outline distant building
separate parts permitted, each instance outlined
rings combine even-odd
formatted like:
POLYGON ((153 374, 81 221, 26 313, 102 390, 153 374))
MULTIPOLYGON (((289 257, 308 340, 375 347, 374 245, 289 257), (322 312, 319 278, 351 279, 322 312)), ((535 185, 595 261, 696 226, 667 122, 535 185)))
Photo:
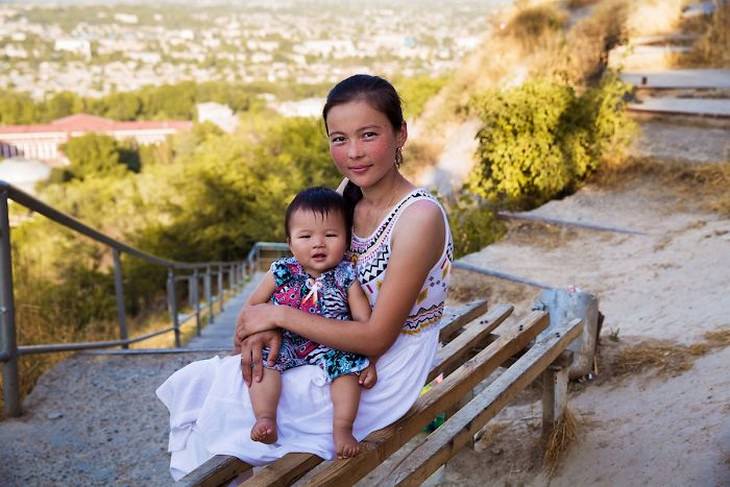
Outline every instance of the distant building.
POLYGON ((0 161, 0 179, 15 186, 24 191, 33 194, 36 183, 48 179, 51 169, 48 165, 36 160, 30 160, 19 158, 15 158, 0 161))
POLYGON ((137 15, 131 14, 119 13, 115 13, 114 15, 114 19, 120 22, 128 24, 136 24, 138 23, 138 19, 137 15))
POLYGON ((303 100, 274 103, 270 105, 279 113, 288 117, 317 117, 321 116, 322 111, 324 104, 324 100, 319 98, 308 98, 303 100))
POLYGON ((57 51, 64 51, 73 52, 84 56, 87 58, 91 58, 91 44, 89 40, 73 38, 57 39, 54 44, 54 49, 57 51))
POLYGON ((106 134, 120 140, 131 139, 142 145, 160 143, 168 136, 182 130, 188 130, 193 126, 191 121, 143 121, 121 122, 86 114, 77 114, 52 121, 46 124, 0 126, 0 158, 9 158, 19 156, 54 163, 65 163, 66 159, 60 150, 60 146, 72 138, 90 133, 106 134))
POLYGON ((232 109, 226 105, 212 102, 207 103, 201 103, 196 105, 198 122, 210 121, 219 127, 224 131, 228 133, 232 133, 238 125, 239 121, 232 109))

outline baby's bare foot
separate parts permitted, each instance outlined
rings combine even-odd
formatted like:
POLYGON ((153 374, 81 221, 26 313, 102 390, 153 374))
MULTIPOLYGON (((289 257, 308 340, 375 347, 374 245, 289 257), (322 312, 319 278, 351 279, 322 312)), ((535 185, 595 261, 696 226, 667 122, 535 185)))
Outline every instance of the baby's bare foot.
POLYGON ((359 444, 352 434, 352 428, 342 428, 335 427, 333 433, 337 458, 342 459, 351 458, 356 456, 360 453, 361 449, 359 444))
POLYGON ((278 438, 277 429, 275 420, 271 418, 262 417, 257 419, 251 430, 251 440, 267 444, 271 444, 276 442, 278 438))

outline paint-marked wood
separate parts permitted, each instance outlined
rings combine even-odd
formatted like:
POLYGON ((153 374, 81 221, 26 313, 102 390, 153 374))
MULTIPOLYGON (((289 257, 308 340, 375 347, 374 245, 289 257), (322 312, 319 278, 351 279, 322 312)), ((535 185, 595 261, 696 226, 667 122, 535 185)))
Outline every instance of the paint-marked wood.
POLYGON ((242 483, 240 487, 282 487, 290 485, 300 478, 313 468, 323 461, 320 457, 307 453, 289 453, 281 459, 263 468, 253 477, 242 483))
POLYGON ((432 473, 457 453, 475 434, 522 390, 541 374, 581 332, 581 320, 574 320, 564 327, 558 329, 538 342, 511 367, 434 432, 393 471, 384 485, 391 486, 418 486, 432 473))
POLYGON ((437 355, 437 364, 431 371, 427 379, 428 383, 442 373, 447 375, 460 366, 471 351, 473 347, 483 343, 489 334, 510 316, 514 308, 512 305, 503 305, 495 306, 487 315, 465 327, 463 332, 450 342, 438 350, 437 355))
POLYGON ((486 300, 478 300, 456 308, 447 307, 444 311, 442 318, 439 324, 440 328, 440 341, 447 342, 451 340, 456 332, 465 325, 486 312, 488 308, 486 300))
POLYGON ((234 457, 223 455, 216 455, 188 475, 181 479, 181 485, 188 487, 216 487, 224 484, 234 479, 240 474, 251 470, 252 466, 234 457))
POLYGON ((408 413, 397 422, 367 437, 363 443, 364 451, 355 458, 335 461, 328 467, 307 482, 307 486, 349 486, 355 483, 416 434, 438 413, 445 410, 460 400, 464 395, 485 378, 513 354, 523 348, 541 331, 548 326, 548 314, 541 311, 533 311, 517 326, 512 328, 450 375, 442 382, 434 386, 430 392, 420 397, 408 413))

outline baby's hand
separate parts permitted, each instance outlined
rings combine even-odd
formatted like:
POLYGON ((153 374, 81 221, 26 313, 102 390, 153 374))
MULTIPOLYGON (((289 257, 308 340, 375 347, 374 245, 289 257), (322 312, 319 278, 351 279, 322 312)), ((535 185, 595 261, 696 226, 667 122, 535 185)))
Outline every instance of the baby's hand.
POLYGON ((377 374, 375 364, 372 363, 361 372, 359 378, 359 383, 362 387, 366 389, 370 389, 376 384, 377 380, 377 374))

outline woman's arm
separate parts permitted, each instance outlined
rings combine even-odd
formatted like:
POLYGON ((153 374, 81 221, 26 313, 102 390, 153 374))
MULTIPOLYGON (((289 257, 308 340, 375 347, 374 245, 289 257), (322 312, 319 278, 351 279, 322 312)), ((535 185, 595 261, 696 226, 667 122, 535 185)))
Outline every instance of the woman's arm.
POLYGON ((330 347, 371 356, 383 355, 396 339, 423 285, 429 271, 441 256, 445 242, 445 225, 441 210, 431 202, 424 201, 415 203, 403 212, 392 237, 392 250, 383 284, 370 319, 355 326, 342 326, 342 321, 330 320, 287 307, 263 305, 247 307, 239 318, 238 332, 245 336, 259 331, 281 327, 330 347))
MULTIPOLYGON (((239 338, 238 334, 234 333, 234 354, 240 353, 242 375, 245 383, 250 386, 253 379, 259 383, 263 375, 262 360, 262 352, 263 348, 269 348, 268 362, 274 362, 278 355, 281 344, 281 332, 276 330, 269 330, 249 336, 244 339, 239 338)), ((268 303, 276 289, 276 284, 272 272, 268 271, 246 302, 246 306, 268 303)))
MULTIPOLYGON (((267 303, 276 289, 275 280, 274 282, 273 274, 269 270, 257 287, 249 297, 244 305, 244 310, 246 306, 248 306, 267 303)), ((246 337, 242 337, 237 331, 233 337, 233 355, 237 354, 241 352, 241 344, 246 337)), ((277 355, 278 353, 278 346, 277 348, 277 355)))

